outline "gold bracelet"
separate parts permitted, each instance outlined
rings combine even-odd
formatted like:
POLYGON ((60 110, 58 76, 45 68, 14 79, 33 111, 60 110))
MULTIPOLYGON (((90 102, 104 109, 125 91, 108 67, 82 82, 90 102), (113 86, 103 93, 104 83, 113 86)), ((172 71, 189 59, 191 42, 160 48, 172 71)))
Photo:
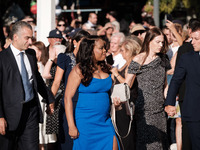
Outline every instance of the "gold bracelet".
POLYGON ((115 77, 118 78, 118 76, 121 76, 119 74, 115 77))

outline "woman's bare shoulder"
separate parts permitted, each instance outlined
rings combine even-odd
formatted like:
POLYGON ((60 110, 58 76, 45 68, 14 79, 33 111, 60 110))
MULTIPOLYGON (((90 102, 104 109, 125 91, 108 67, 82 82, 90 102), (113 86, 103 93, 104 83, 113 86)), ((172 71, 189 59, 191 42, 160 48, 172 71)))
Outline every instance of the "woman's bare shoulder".
POLYGON ((78 64, 75 66, 74 66, 70 74, 72 74, 76 76, 82 77, 82 73, 80 69, 78 64))
POLYGON ((137 55, 133 58, 133 61, 138 62, 136 63, 142 64, 143 61, 145 56, 146 56, 146 53, 141 53, 137 55))

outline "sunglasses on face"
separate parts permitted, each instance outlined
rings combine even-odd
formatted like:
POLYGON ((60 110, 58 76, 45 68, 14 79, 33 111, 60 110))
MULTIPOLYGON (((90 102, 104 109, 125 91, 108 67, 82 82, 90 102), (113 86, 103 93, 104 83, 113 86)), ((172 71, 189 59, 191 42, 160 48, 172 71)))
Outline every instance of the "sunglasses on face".
POLYGON ((57 26, 61 27, 59 26, 65 26, 65 24, 58 24, 57 26))
POLYGON ((143 33, 145 31, 141 30, 139 30, 132 33, 132 34, 136 36, 138 36, 138 35, 143 33))

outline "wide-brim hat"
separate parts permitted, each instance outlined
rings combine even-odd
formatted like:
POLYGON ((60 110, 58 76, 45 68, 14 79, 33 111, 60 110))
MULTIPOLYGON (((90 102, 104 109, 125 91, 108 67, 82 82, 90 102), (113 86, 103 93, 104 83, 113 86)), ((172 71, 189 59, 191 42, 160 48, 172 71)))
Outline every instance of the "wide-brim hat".
POLYGON ((136 31, 145 31, 146 30, 141 24, 138 24, 134 25, 130 32, 133 33, 136 31))
POLYGON ((49 36, 46 38, 63 38, 61 31, 57 30, 59 29, 55 29, 53 31, 52 29, 49 33, 49 36))

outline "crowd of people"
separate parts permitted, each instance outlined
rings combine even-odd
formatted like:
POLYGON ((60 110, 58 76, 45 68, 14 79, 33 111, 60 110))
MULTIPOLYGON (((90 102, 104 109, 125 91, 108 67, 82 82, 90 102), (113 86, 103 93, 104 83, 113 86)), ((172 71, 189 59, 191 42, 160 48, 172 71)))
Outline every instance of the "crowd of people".
POLYGON ((64 16, 58 16, 55 21, 57 27, 49 32, 47 39, 50 45, 46 46, 42 41, 37 41, 37 25, 34 18, 28 16, 23 19, 4 26, 5 45, 1 47, 0 60, 0 149, 5 150, 17 149, 22 150, 88 150, 92 149, 101 150, 169 150, 199 150, 200 124, 198 104, 200 84, 200 20, 191 18, 185 26, 181 21, 166 20, 165 26, 161 28, 156 26, 152 17, 148 16, 144 18, 142 22, 130 21, 128 33, 123 31, 115 11, 110 11, 106 15, 107 22, 102 26, 98 21, 98 15, 94 13, 89 13, 87 22, 83 23, 77 19, 72 20, 70 25, 64 16), (128 130, 131 117, 127 112, 127 103, 120 102, 118 97, 113 99, 116 112, 116 124, 118 129, 117 134, 110 117, 111 104, 110 91, 112 86, 121 83, 127 83, 130 88, 130 99, 128 103, 134 103, 135 110, 129 134, 125 136, 128 130))

